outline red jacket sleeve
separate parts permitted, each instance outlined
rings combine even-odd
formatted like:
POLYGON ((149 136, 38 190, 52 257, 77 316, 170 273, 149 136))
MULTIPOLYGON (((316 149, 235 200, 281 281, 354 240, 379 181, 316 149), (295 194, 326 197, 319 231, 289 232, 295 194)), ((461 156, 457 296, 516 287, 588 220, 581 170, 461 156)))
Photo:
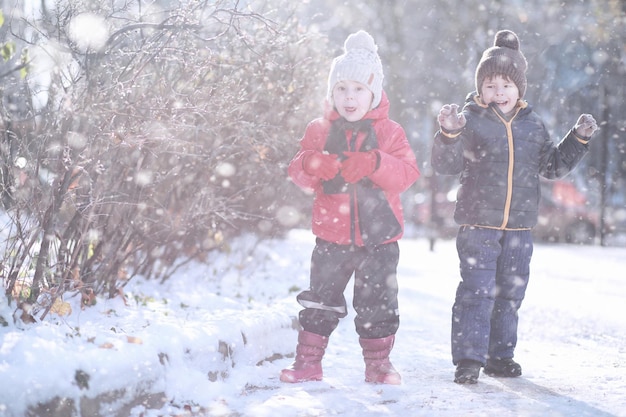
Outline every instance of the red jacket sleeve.
POLYGON ((322 119, 316 119, 308 124, 304 134, 300 141, 300 149, 291 161, 288 167, 288 174, 294 183, 306 191, 317 191, 321 185, 321 181, 318 177, 312 176, 306 173, 303 168, 303 159, 308 155, 315 152, 323 152, 329 125, 328 122, 322 119))
POLYGON ((380 133, 377 132, 379 147, 377 151, 380 156, 380 164, 378 169, 372 174, 369 177, 374 183, 387 192, 400 193, 407 189, 419 178, 420 174, 414 153, 407 138, 403 128, 395 122, 390 120, 381 129, 380 133))

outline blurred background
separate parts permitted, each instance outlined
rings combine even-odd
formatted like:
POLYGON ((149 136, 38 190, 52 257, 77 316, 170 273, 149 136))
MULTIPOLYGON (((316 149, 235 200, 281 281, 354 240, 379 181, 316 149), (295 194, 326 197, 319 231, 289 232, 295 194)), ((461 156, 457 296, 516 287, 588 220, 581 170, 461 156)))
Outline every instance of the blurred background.
POLYGON ((341 53, 346 36, 362 28, 371 33, 377 42, 385 73, 384 87, 391 101, 391 117, 403 125, 418 159, 422 177, 404 196, 408 237, 436 240, 454 238, 456 227, 451 220, 458 178, 434 175, 429 162, 438 111, 445 102, 461 104, 474 87, 474 72, 481 53, 492 45, 494 33, 502 28, 516 31, 529 64, 526 99, 542 117, 556 142, 566 134, 581 113, 592 113, 601 126, 591 143, 591 151, 574 172, 561 181, 545 182, 537 238, 541 242, 626 246, 626 76, 626 1, 622 0, 466 0, 306 1, 268 0, 135 0, 100 2, 89 0, 0 0, 0 195, 0 261, 7 298, 35 300, 44 289, 55 288, 55 295, 77 287, 112 296, 134 275, 167 279, 183 261, 203 260, 211 250, 228 250, 231 237, 249 232, 261 238, 281 236, 292 228, 310 228, 311 198, 290 182, 285 172, 308 122, 321 115, 331 60, 341 53))
POLYGON ((591 145, 591 151, 578 168, 565 179, 544 184, 540 222, 535 231, 539 239, 552 242, 623 244, 626 230, 626 136, 625 97, 626 75, 626 1, 574 1, 570 2, 529 0, 495 1, 471 0, 462 2, 449 0, 437 1, 354 2, 311 1, 308 14, 320 31, 328 34, 335 49, 331 55, 339 54, 343 40, 350 32, 360 28, 368 29, 376 39, 386 72, 385 87, 392 102, 392 117, 401 122, 414 146, 423 174, 421 181, 407 197, 406 207, 414 224, 419 225, 417 233, 432 233, 436 236, 451 237, 457 229, 450 221, 455 196, 456 178, 434 176, 428 162, 431 141, 436 129, 436 115, 443 103, 463 104, 466 94, 474 89, 474 71, 483 51, 492 45, 495 31, 509 29, 517 33, 529 65, 526 99, 542 117, 556 142, 565 135, 581 113, 593 113, 601 128, 591 145))

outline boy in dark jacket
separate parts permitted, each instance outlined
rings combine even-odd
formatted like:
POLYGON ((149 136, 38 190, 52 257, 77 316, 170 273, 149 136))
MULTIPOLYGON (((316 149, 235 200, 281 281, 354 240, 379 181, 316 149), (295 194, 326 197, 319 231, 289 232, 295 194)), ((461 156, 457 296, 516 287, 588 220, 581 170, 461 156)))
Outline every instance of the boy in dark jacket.
POLYGON ((437 118, 441 128, 435 137, 432 153, 432 165, 439 174, 461 174, 454 218, 460 226, 456 241, 462 280, 458 287, 452 313, 451 345, 453 362, 456 366, 455 382, 462 384, 476 383, 482 366, 489 376, 516 377, 522 374, 521 366, 513 360, 517 339, 518 311, 524 297, 529 278, 529 266, 533 249, 531 229, 536 224, 540 191, 539 176, 551 179, 562 177, 571 171, 588 151, 588 143, 597 126, 592 115, 583 114, 558 146, 552 142, 540 118, 523 99, 526 88, 526 60, 520 50, 518 37, 513 32, 504 30, 495 35, 494 45, 483 53, 475 73, 476 91, 468 96, 462 112, 457 114, 458 105, 444 105, 437 118))
POLYGON ((311 261, 310 288, 297 296, 297 300, 305 308, 298 314, 302 329, 299 333, 295 362, 281 372, 280 379, 284 382, 297 382, 321 380, 323 375, 321 362, 330 335, 347 312, 344 290, 353 274, 355 278, 353 303, 356 313, 355 324, 366 365, 365 380, 374 383, 399 384, 402 379, 389 360, 399 322, 396 271, 399 258, 398 242, 403 232, 403 220, 400 196, 419 176, 415 156, 400 125, 388 118, 389 102, 382 88, 383 71, 374 40, 366 31, 360 31, 349 36, 344 43, 345 53, 334 59, 329 73, 325 116, 310 122, 300 142, 300 149, 289 165, 288 172, 295 184, 314 193, 312 231, 317 238, 311 261))

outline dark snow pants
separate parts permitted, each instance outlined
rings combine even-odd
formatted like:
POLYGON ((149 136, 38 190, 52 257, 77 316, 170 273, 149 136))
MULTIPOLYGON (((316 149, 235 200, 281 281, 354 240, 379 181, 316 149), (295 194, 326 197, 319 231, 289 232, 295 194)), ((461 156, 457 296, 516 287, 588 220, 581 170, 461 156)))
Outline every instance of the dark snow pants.
POLYGON ((304 308, 299 315, 300 325, 306 331, 329 337, 337 326, 340 319, 348 315, 344 291, 353 274, 354 283, 353 306, 356 312, 355 325, 357 334, 363 338, 383 338, 396 333, 399 326, 398 302, 397 297, 398 289, 396 272, 399 258, 399 247, 397 242, 367 247, 359 247, 351 245, 337 245, 318 238, 311 259, 310 288, 297 296, 297 300, 304 308))
POLYGON ((533 249, 532 237, 530 230, 518 231, 506 231, 464 226, 459 229, 456 242, 460 263, 461 281, 457 289, 455 301, 452 311, 452 320, 451 343, 453 364, 457 364, 460 360, 469 359, 478 361, 484 364, 487 358, 512 358, 517 341, 518 313, 529 281, 529 267, 533 249))

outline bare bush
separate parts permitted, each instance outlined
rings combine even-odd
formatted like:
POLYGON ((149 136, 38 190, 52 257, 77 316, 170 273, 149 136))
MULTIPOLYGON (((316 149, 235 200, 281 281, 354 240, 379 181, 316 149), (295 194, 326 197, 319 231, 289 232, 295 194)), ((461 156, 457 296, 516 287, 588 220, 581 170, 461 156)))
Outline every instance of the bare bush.
POLYGON ((208 251, 220 246, 234 235, 250 228, 274 235, 284 229, 276 213, 291 191, 284 166, 295 151, 297 135, 320 103, 310 99, 328 65, 315 57, 325 42, 300 26, 287 1, 278 8, 254 12, 231 1, 182 3, 171 10, 140 11, 141 2, 127 2, 122 10, 92 3, 76 3, 49 11, 23 29, 20 40, 51 62, 48 83, 30 84, 29 94, 21 97, 27 104, 19 123, 7 123, 16 117, 5 110, 2 115, 7 131, 2 157, 9 172, 4 183, 8 221, 3 231, 5 244, 2 262, 7 297, 36 305, 42 318, 61 294, 81 292, 85 303, 92 302, 94 293, 114 296, 132 276, 166 279, 183 260, 202 259, 208 251), (93 33, 106 32, 102 39, 75 30, 86 21, 93 33), (45 95, 45 107, 32 106, 32 97, 45 95))

